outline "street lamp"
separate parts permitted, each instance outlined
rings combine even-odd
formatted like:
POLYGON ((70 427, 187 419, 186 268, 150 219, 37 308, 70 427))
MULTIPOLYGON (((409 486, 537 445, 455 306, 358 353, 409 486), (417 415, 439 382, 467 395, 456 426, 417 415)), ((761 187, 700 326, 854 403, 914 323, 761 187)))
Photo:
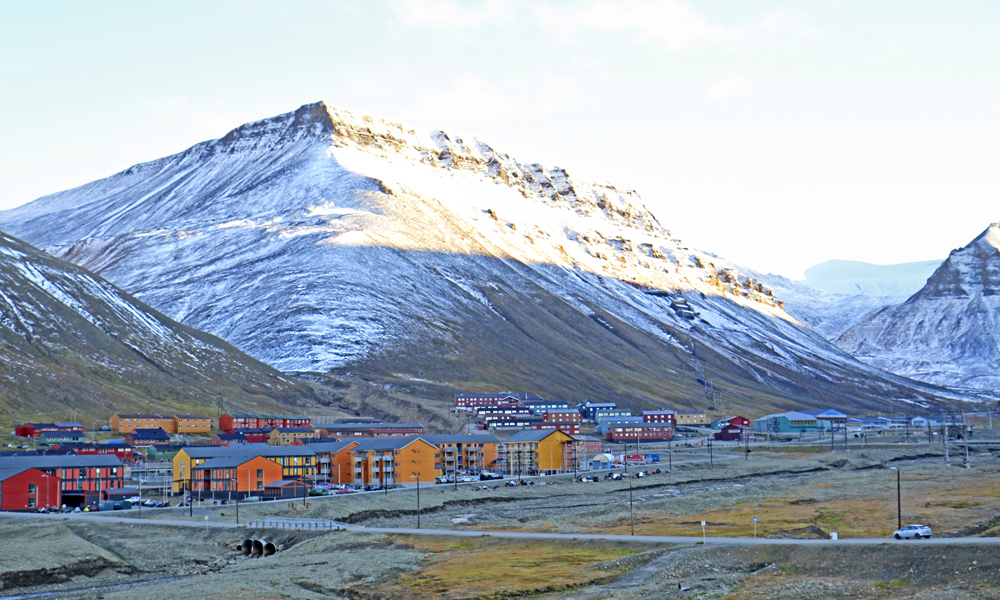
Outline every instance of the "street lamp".
POLYGON ((897 529, 902 529, 901 520, 901 497, 900 474, 900 469, 896 467, 889 467, 889 469, 897 471, 897 529))

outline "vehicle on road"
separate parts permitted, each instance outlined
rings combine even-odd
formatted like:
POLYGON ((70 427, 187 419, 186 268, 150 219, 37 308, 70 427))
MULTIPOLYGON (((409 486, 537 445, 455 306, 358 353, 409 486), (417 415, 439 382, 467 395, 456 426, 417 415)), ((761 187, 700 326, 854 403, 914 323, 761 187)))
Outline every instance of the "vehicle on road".
POLYGON ((893 536, 896 540, 907 538, 911 539, 932 538, 932 531, 930 527, 922 524, 910 524, 894 532, 893 536))

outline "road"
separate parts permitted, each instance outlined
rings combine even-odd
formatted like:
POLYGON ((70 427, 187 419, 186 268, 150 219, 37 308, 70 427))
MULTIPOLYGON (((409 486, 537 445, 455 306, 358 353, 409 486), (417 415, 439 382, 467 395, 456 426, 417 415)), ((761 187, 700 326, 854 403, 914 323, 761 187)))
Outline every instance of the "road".
MULTIPOLYGON (((501 538, 576 541, 606 541, 651 544, 682 544, 703 543, 707 545, 752 546, 777 545, 865 545, 888 544, 915 544, 941 546, 954 545, 979 545, 1000 546, 1000 537, 937 538, 918 540, 900 540, 876 538, 841 539, 837 540, 813 539, 736 538, 730 537, 670 536, 582 534, 568 534, 469 530, 397 528, 381 528, 350 525, 344 525, 344 529, 354 532, 437 536, 478 537, 489 536, 501 538)), ((248 529, 246 525, 208 521, 153 519, 136 519, 120 516, 72 513, 62 514, 4 513, 3 517, 18 519, 42 519, 75 520, 121 524, 161 525, 166 526, 221 529, 248 529)))

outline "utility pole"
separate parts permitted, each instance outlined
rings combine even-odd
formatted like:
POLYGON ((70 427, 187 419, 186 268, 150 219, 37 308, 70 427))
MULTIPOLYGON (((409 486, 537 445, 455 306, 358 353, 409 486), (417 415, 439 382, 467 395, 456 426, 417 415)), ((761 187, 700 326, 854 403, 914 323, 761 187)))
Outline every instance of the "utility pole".
POLYGON ((633 490, 631 478, 628 478, 629 483, 630 501, 630 527, 631 535, 634 536, 634 513, 633 490))

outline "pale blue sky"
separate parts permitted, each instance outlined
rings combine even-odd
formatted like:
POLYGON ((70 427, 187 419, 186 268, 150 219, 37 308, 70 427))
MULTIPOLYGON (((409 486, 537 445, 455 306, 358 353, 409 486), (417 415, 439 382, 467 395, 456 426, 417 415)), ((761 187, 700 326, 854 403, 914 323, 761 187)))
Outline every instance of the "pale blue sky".
POLYGON ((150 3, 116 1, 0 3, 0 207, 10 207, 218 137, 241 123, 278 114, 316 100, 425 127, 472 134, 522 161, 564 166, 577 176, 637 190, 666 226, 688 243, 760 270, 798 277, 803 269, 829 257, 887 263, 943 257, 1000 218, 996 201, 1000 160, 1000 3, 989 1, 662 1, 470 1, 262 2, 250 0, 150 3))

